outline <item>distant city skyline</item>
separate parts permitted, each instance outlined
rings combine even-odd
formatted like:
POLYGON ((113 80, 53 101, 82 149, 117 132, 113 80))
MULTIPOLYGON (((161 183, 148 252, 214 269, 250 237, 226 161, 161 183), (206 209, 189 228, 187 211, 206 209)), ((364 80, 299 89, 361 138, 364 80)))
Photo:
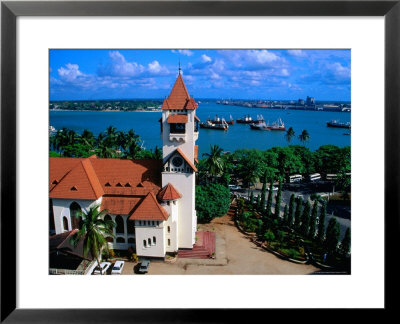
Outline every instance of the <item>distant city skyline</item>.
POLYGON ((163 98, 168 96, 171 85, 177 77, 179 62, 187 88, 194 98, 260 100, 291 100, 306 99, 308 95, 318 101, 351 101, 351 50, 219 50, 200 49, 158 50, 127 50, 123 49, 97 50, 62 50, 50 50, 50 64, 49 68, 50 78, 50 100, 98 100, 156 98, 163 98))

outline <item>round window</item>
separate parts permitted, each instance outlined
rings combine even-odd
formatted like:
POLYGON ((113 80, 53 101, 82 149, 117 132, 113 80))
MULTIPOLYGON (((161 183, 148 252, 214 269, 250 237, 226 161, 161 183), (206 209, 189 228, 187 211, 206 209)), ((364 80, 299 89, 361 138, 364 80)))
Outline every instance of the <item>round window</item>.
POLYGON ((179 167, 183 164, 183 160, 182 158, 177 156, 178 157, 174 157, 172 161, 172 162, 175 167, 179 167))

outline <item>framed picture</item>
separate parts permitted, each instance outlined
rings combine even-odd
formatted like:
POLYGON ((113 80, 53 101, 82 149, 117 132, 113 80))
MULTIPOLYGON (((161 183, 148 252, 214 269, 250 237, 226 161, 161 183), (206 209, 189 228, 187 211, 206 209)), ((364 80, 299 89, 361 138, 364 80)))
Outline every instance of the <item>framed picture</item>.
MULTIPOLYGON (((104 322, 157 321, 226 321, 224 309, 230 308, 233 316, 236 308, 252 309, 283 308, 391 308, 395 302, 389 298, 396 286, 387 284, 389 280, 397 281, 389 256, 397 252, 392 239, 398 235, 398 195, 399 107, 400 5, 398 1, 251 1, 185 1, 67 2, 59 1, 37 2, 3 1, 1 8, 2 22, 1 157, 2 161, 1 186, 1 320, 8 322, 86 322, 95 320, 104 322), (139 50, 150 49, 198 51, 202 49, 273 49, 290 49, 301 55, 301 49, 324 49, 333 48, 351 52, 351 104, 355 112, 352 118, 356 125, 352 142, 352 164, 366 167, 361 171, 351 169, 358 185, 355 192, 357 217, 352 226, 369 230, 354 241, 356 265, 349 276, 315 276, 300 279, 289 276, 272 280, 266 276, 237 276, 233 285, 232 278, 208 276, 143 276, 134 283, 110 277, 104 288, 99 275, 82 281, 83 276, 49 276, 43 264, 49 262, 39 250, 48 244, 48 236, 42 237, 40 228, 49 220, 35 220, 47 212, 46 205, 41 204, 43 188, 48 194, 48 148, 49 103, 53 99, 47 88, 51 82, 59 82, 48 70, 53 57, 50 50, 58 51, 74 49, 77 57, 94 50, 112 49, 121 61, 125 49, 139 50), (368 279, 365 273, 372 275, 370 290, 365 299, 348 306, 344 301, 368 279), (297 292, 286 298, 279 285, 296 287, 297 292), (352 290, 342 301, 334 302, 341 291, 352 290), (253 302, 237 300, 247 292, 254 298, 253 302), (103 294, 108 295, 122 295, 122 300, 105 297, 93 302, 103 294), (203 308, 215 308, 212 318, 203 312, 203 308), (325 302, 314 300, 312 296, 324 293, 325 302), (384 97, 384 109, 371 110, 371 103, 381 106, 384 97), (366 258, 371 261, 370 268, 361 273, 366 258), (134 292, 119 292, 117 287, 135 288, 134 292), (267 287, 276 294, 273 298, 262 293, 267 287), (368 59, 371 74, 370 85, 366 82, 368 59), (298 291, 302 291, 303 301, 298 300, 298 291), (133 305, 127 303, 131 294, 133 305), (377 224, 372 223, 376 212, 377 224), (136 43, 125 40, 131 37, 136 43), (364 214, 367 223, 361 222, 364 214), (370 48, 371 53, 363 55, 370 48)), ((196 167, 179 151, 170 154, 163 171, 188 171, 196 167)), ((186 119, 178 114, 164 120, 175 131, 174 136, 179 139, 185 130, 186 119)), ((59 73, 67 77, 83 73, 69 60, 59 73)), ((156 235, 142 241, 145 248, 160 242, 156 235)), ((175 198, 180 196, 179 190, 165 188, 175 198)), ((311 96, 301 106, 316 106, 311 96)), ((125 237, 115 241, 123 245, 129 237, 128 232, 125 237)), ((97 65, 98 74, 108 66, 97 65)), ((346 68, 340 65, 341 73, 350 73, 346 68)), ((67 217, 64 228, 71 229, 67 217)), ((204 63, 212 59, 204 54, 204 63)), ((179 61, 178 80, 181 75, 181 65, 179 61)), ((281 120, 275 127, 285 127, 281 120)), ((119 186, 132 186, 129 181, 119 186)), ((143 226, 138 217, 136 226, 143 226)), ((168 106, 168 100, 159 104, 168 106)), ((344 104, 341 108, 352 109, 344 104)))

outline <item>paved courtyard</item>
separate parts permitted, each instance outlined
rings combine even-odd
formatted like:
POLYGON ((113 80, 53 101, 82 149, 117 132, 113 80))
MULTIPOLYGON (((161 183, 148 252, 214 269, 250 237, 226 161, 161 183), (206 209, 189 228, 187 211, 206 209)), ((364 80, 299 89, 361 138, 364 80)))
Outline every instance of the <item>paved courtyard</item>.
MULTIPOLYGON (((311 274, 320 270, 312 265, 298 264, 283 260, 268 252, 254 245, 247 236, 239 232, 230 216, 226 215, 222 217, 214 219, 210 224, 201 224, 199 230, 204 231, 214 231, 216 234, 216 259, 189 259, 179 258, 173 263, 169 263, 161 261, 152 261, 150 265, 148 274, 162 275, 169 274, 176 274, 180 275, 185 274, 191 275, 198 274, 210 274, 214 275, 219 274, 244 274, 248 275, 257 274, 311 274)), ((123 274, 133 274, 133 268, 136 264, 127 262, 124 269, 123 274)))

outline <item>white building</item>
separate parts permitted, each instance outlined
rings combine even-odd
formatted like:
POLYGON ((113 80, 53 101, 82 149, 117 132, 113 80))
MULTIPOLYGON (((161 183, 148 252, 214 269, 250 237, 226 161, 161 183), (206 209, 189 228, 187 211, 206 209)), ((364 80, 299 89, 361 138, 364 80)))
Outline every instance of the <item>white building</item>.
POLYGON ((114 229, 114 238, 108 237, 109 247, 116 249, 135 248, 138 256, 164 257, 167 252, 177 252, 179 248, 189 249, 194 247, 197 222, 195 203, 195 176, 198 147, 194 144, 198 137, 199 120, 196 116, 197 103, 190 97, 180 72, 168 98, 164 100, 162 107, 161 132, 163 143, 163 160, 147 160, 101 159, 94 156, 87 158, 50 158, 50 227, 57 234, 67 232, 79 227, 79 220, 74 215, 79 208, 85 212, 94 204, 100 204, 102 210, 108 210, 106 217, 113 219, 117 225, 114 229))

